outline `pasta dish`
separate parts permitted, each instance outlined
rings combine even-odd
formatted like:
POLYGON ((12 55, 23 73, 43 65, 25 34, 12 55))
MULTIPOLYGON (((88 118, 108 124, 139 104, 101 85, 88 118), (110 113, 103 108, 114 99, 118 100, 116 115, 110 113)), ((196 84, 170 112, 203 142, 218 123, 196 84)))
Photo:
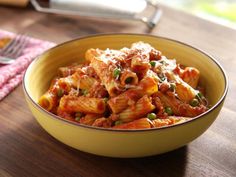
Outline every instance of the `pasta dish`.
POLYGON ((108 49, 104 50, 91 48, 86 51, 85 56, 85 62, 82 64, 72 64, 69 66, 59 67, 57 76, 51 82, 49 89, 40 97, 39 102, 40 106, 49 111, 65 119, 82 124, 92 126, 116 129, 143 129, 167 126, 180 123, 186 121, 203 113, 208 109, 208 105, 203 88, 199 84, 200 73, 198 69, 190 66, 183 66, 172 59, 168 59, 158 50, 147 43, 141 42, 137 42, 132 44, 130 48, 123 48, 119 50, 108 49))

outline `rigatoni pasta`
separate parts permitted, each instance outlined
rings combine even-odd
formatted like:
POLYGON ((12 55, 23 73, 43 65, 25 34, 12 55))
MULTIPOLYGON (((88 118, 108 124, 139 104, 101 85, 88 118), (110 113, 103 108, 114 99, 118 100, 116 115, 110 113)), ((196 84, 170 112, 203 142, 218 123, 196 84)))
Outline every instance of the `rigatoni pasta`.
POLYGON ((39 104, 45 109, 67 120, 90 126, 118 129, 142 129, 168 126, 186 121, 205 112, 208 108, 208 104, 207 100, 204 96, 204 88, 199 86, 200 72, 196 67, 185 67, 179 64, 173 59, 169 59, 162 55, 162 53, 148 44, 143 42, 133 43, 130 48, 125 47, 119 50, 108 49, 104 50, 91 48, 85 52, 85 64, 73 64, 70 66, 65 66, 58 69, 58 76, 52 82, 48 90, 39 98, 39 104))
POLYGON ((129 106, 135 103, 140 98, 145 95, 151 95, 156 92, 157 92, 158 88, 157 83, 152 77, 146 77, 142 79, 136 87, 128 89, 128 90, 117 96, 110 99, 109 98, 108 104, 113 113, 119 113, 129 106))

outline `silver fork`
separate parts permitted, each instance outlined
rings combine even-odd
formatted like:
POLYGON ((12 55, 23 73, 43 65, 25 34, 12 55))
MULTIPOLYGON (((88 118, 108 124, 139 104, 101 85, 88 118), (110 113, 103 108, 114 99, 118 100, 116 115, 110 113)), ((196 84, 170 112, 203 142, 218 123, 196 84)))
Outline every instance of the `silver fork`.
POLYGON ((4 48, 0 50, 0 64, 10 64, 14 62, 16 58, 20 56, 27 43, 27 36, 26 36, 23 34, 19 34, 15 36, 4 48))

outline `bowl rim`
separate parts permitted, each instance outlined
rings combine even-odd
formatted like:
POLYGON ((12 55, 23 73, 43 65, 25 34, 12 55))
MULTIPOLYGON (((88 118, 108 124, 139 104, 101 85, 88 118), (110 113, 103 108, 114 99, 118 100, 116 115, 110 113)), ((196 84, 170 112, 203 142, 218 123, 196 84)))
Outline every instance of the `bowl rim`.
POLYGON ((61 43, 56 45, 55 46, 48 49, 36 57, 30 64, 27 68, 24 74, 23 79, 22 86, 23 84, 23 90, 25 94, 30 100, 37 109, 46 114, 49 115, 50 118, 59 120, 60 121, 64 121, 64 123, 77 126, 79 127, 97 130, 102 131, 123 132, 139 132, 154 131, 168 129, 173 127, 180 126, 190 123, 199 119, 208 114, 218 107, 224 100, 227 94, 228 90, 228 78, 225 71, 221 65, 215 58, 204 51, 203 50, 180 41, 166 37, 151 34, 133 33, 98 33, 100 34, 96 34, 84 35, 80 37, 67 41, 61 43), (206 56, 217 65, 223 75, 224 79, 224 91, 222 95, 215 105, 214 105, 209 109, 205 112, 189 120, 179 123, 171 125, 160 127, 145 129, 117 129, 98 127, 87 125, 76 123, 60 117, 44 109, 36 102, 34 100, 30 95, 27 90, 26 87, 26 75, 30 67, 32 67, 36 61, 40 59, 42 55, 45 55, 45 53, 49 52, 49 51, 64 45, 78 40, 97 37, 103 37, 112 36, 114 35, 118 35, 137 36, 145 36, 149 37, 162 39, 180 44, 186 46, 195 50, 205 55, 206 56))

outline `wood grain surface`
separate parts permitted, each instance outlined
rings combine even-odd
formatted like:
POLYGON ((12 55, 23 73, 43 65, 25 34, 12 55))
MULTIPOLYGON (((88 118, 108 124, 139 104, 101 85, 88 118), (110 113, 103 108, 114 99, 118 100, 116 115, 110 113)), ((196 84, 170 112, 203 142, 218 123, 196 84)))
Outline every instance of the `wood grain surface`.
POLYGON ((236 177, 236 75, 236 30, 231 29, 203 20, 191 15, 162 6, 163 11, 163 15, 159 24, 151 31, 143 24, 139 22, 122 20, 118 21, 76 17, 72 17, 48 14, 43 14, 36 12, 30 7, 26 9, 11 8, 2 6, 0 9, 0 28, 6 30, 14 32, 19 32, 24 31, 30 36, 59 43, 68 40, 85 35, 99 33, 115 32, 146 33, 168 37, 184 42, 199 48, 205 51, 216 58, 226 70, 230 82, 228 95, 223 108, 217 119, 213 124, 203 135, 184 147, 168 153, 156 156, 144 158, 128 159, 107 158, 88 154, 71 148, 57 141, 43 130, 36 121, 29 110, 24 99, 22 87, 20 86, 16 89, 0 103, 0 176, 3 177, 32 177, 36 176, 43 177, 61 177, 112 177, 157 177, 161 176, 172 177, 192 176, 196 177, 203 176, 209 177, 213 176, 226 177, 236 177))

